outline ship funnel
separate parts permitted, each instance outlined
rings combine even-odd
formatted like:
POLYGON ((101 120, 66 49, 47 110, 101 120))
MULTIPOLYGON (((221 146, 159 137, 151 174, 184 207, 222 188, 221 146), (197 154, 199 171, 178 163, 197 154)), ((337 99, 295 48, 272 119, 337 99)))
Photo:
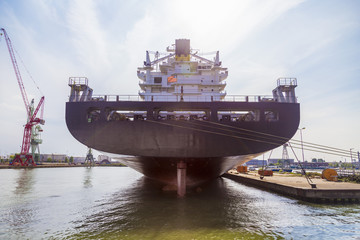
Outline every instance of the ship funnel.
POLYGON ((216 54, 214 65, 216 66, 220 66, 221 65, 221 61, 219 61, 219 51, 217 51, 216 54))
POLYGON ((190 61, 190 40, 188 39, 177 39, 175 42, 175 51, 176 57, 175 55, 176 61, 190 61))
POLYGON ((144 61, 144 65, 148 67, 152 66, 151 65, 150 56, 149 55, 149 51, 146 51, 146 61, 144 61))

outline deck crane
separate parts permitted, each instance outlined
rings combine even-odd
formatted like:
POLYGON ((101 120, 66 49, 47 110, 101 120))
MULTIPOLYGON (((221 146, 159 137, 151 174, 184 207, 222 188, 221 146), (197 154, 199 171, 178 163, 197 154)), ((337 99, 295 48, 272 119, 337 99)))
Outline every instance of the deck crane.
POLYGON ((14 165, 28 166, 32 166, 36 165, 34 160, 35 158, 35 150, 39 153, 39 144, 43 141, 39 138, 39 134, 42 130, 39 124, 43 125, 45 122, 43 119, 44 96, 42 96, 36 108, 35 107, 33 98, 29 105, 29 103, 25 89, 22 79, 15 56, 11 41, 7 34, 6 30, 3 28, 0 29, 0 36, 2 31, 6 42, 12 63, 15 73, 26 110, 27 116, 27 121, 24 127, 24 131, 21 150, 20 154, 16 154, 11 164, 14 165), (37 114, 41 107, 41 115, 39 119, 37 116, 37 114), (32 151, 31 155, 29 152, 30 146, 32 151))

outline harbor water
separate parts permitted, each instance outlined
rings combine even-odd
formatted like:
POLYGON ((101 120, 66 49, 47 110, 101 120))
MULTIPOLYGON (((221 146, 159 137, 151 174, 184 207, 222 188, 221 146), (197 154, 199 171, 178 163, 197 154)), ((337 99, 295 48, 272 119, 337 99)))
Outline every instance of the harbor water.
POLYGON ((161 190, 162 186, 155 182, 149 180, 128 167, 96 167, 90 168, 74 167, 70 168, 0 169, 0 239, 250 239, 357 239, 360 235, 360 205, 330 205, 310 204, 243 185, 229 179, 219 178, 197 189, 189 190, 185 198, 179 199, 174 192, 161 190))

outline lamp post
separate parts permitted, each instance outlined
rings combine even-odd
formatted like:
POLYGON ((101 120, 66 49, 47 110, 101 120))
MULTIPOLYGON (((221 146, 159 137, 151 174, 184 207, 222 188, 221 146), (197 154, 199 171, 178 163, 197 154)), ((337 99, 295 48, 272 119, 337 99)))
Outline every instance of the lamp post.
POLYGON ((305 128, 304 126, 303 128, 299 128, 300 131, 301 141, 302 155, 303 163, 304 165, 304 154, 303 145, 302 130, 306 129, 305 128))
POLYGON ((355 175, 355 170, 353 162, 352 153, 352 149, 354 148, 350 148, 350 152, 351 164, 353 171, 353 175, 355 175))

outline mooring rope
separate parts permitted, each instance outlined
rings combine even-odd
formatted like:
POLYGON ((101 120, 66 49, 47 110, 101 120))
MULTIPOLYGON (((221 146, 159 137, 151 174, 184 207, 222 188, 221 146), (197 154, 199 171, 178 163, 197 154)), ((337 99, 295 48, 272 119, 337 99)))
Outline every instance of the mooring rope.
MULTIPOLYGON (((155 120, 147 120, 147 121, 168 126, 176 127, 190 130, 195 131, 205 132, 206 133, 219 135, 245 140, 259 142, 268 144, 273 145, 278 147, 280 145, 287 142, 288 138, 283 137, 261 132, 228 125, 213 122, 196 120, 203 124, 199 124, 194 122, 187 122, 188 124, 190 123, 193 127, 184 126, 172 123, 155 120), (196 128, 196 126, 208 127, 211 130, 207 130, 196 128), (231 132, 233 134, 227 134, 215 130, 219 130, 227 132, 231 132), (208 126, 211 124, 220 126, 224 128, 208 126), (247 137, 243 136, 233 135, 236 134, 246 135, 247 137)), ((293 146, 293 148, 298 149, 302 149, 308 151, 316 152, 345 157, 350 157, 351 155, 349 151, 344 150, 337 148, 330 147, 323 145, 306 142, 307 144, 301 146, 303 147, 297 147, 293 146), (338 150, 331 150, 336 149, 338 150)), ((301 141, 297 140, 290 140, 291 143, 297 145, 301 145, 301 141)))

